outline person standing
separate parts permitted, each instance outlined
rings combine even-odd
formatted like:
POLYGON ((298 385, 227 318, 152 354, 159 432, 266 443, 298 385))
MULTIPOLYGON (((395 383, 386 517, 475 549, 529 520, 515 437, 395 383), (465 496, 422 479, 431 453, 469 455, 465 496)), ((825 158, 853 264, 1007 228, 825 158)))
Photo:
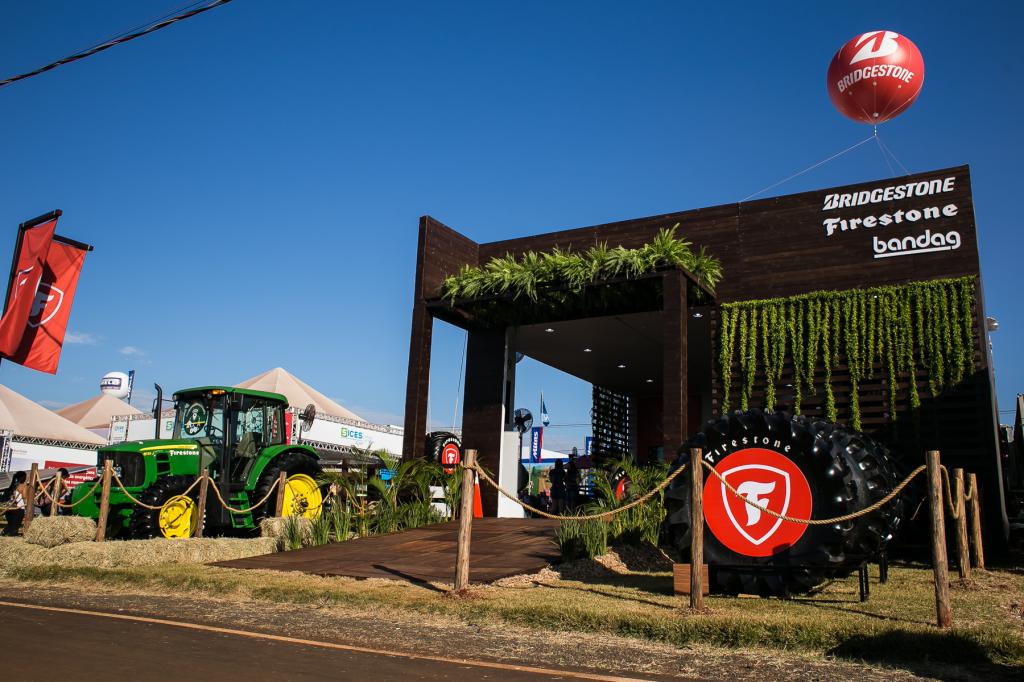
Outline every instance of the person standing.
POLYGON ((577 507, 581 482, 581 474, 576 462, 576 456, 570 453, 568 467, 566 471, 566 500, 568 509, 574 509, 577 507))
POLYGON ((2 534, 4 536, 16 536, 20 530, 25 516, 26 502, 25 492, 26 486, 26 475, 24 471, 15 473, 9 489, 11 491, 9 502, 13 507, 4 512, 6 524, 2 534))
POLYGON ((562 460, 557 460, 554 466, 549 473, 549 479, 551 483, 551 513, 556 514, 562 514, 566 509, 566 472, 562 460))

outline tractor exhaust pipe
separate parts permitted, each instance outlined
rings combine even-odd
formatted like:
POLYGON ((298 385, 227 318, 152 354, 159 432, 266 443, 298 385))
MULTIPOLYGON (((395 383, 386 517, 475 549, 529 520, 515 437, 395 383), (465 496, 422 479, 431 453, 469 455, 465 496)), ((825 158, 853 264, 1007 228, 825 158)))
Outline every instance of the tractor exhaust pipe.
POLYGON ((156 397, 154 402, 153 413, 155 424, 155 428, 154 439, 159 439, 161 431, 161 422, 163 395, 163 391, 160 385, 155 383, 154 387, 156 391, 156 397))

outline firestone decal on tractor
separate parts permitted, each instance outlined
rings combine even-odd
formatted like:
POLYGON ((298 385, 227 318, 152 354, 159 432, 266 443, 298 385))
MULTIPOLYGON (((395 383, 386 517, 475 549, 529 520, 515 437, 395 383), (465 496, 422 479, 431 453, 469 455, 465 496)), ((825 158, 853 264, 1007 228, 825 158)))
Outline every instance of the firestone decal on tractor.
POLYGON ((703 498, 704 513, 709 529, 720 542, 737 553, 754 557, 766 557, 783 551, 794 545, 806 531, 806 525, 784 520, 762 511, 761 507, 781 515, 807 519, 811 517, 812 495, 806 477, 793 461, 776 451, 758 447, 740 449, 724 457, 715 465, 715 469, 742 497, 737 497, 716 477, 710 475, 705 486, 703 498))

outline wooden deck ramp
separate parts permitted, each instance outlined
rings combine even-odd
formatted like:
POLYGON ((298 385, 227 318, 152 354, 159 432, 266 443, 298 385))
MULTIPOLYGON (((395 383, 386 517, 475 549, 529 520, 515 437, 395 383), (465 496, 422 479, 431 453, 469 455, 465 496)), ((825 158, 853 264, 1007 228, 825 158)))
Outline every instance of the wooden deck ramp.
MULTIPOLYGON (((403 579, 420 582, 453 582, 455 569, 458 522, 448 522, 393 534, 366 537, 345 542, 216 563, 212 565, 230 568, 294 571, 324 576, 403 579)), ((474 520, 470 558, 470 580, 475 583, 491 582, 509 576, 535 572, 559 559, 560 553, 554 541, 558 522, 544 519, 509 519, 485 518, 474 520)))

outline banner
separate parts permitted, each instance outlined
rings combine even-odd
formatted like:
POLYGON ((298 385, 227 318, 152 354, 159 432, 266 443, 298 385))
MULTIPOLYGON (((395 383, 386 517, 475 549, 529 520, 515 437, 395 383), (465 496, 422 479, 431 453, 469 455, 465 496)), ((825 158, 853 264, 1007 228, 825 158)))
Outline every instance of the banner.
POLYGON ((543 427, 533 427, 531 432, 530 455, 530 461, 534 463, 541 463, 542 454, 543 427))
POLYGON ((46 260, 54 235, 57 220, 57 216, 33 226, 23 227, 20 231, 20 241, 16 246, 14 263, 9 284, 7 303, 3 315, 0 319, 0 355, 9 356, 17 352, 22 341, 34 304, 37 292, 42 281, 46 260))
POLYGON ((80 273, 85 260, 86 250, 54 239, 46 255, 42 278, 38 286, 18 348, 15 353, 5 353, 5 357, 27 367, 52 374, 56 374, 73 300, 80 273))

